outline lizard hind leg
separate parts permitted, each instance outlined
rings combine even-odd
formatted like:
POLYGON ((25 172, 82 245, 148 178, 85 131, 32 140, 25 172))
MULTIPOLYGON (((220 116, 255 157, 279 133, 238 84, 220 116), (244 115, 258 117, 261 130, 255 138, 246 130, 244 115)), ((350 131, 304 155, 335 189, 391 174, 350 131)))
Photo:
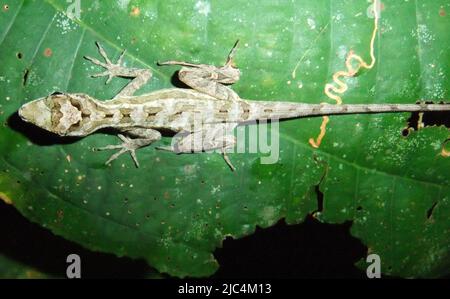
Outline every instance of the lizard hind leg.
POLYGON ((182 61, 169 61, 157 64, 162 65, 178 65, 182 66, 178 74, 180 80, 188 86, 197 91, 204 93, 221 100, 239 100, 240 98, 237 93, 228 86, 238 81, 240 77, 240 71, 234 64, 233 60, 237 47, 239 41, 237 41, 228 56, 225 65, 220 67, 204 64, 195 64, 182 61))
POLYGON ((234 148, 236 142, 236 138, 231 132, 236 125, 234 124, 218 124, 214 125, 206 125, 202 130, 190 133, 180 138, 173 140, 172 146, 166 147, 158 147, 157 149, 169 151, 179 154, 210 152, 217 151, 221 153, 225 161, 232 171, 236 170, 227 154, 230 149, 234 148))
POLYGON ((144 147, 160 139, 161 135, 158 131, 151 129, 133 129, 124 129, 123 132, 126 136, 122 134, 118 134, 118 137, 122 140, 122 144, 114 145, 110 145, 103 147, 97 148, 98 151, 107 150, 119 149, 119 151, 114 154, 105 162, 106 166, 123 154, 129 152, 136 166, 139 167, 139 163, 136 154, 136 150, 140 148, 144 147), (137 138, 129 138, 132 136, 137 138))
POLYGON ((229 81, 236 81, 235 79, 226 75, 222 74, 220 69, 216 68, 213 66, 206 66, 208 67, 199 68, 183 67, 179 72, 179 79, 184 83, 193 89, 198 91, 209 95, 220 100, 239 100, 238 94, 228 86, 224 85, 224 81, 226 83, 229 81))

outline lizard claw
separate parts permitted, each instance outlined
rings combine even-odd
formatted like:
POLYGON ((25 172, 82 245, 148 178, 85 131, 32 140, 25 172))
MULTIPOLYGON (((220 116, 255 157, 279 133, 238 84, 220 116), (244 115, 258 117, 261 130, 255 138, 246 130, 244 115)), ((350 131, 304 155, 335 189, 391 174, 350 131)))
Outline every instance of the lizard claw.
POLYGON ((116 145, 110 145, 103 147, 97 148, 95 149, 99 151, 106 150, 119 149, 119 151, 111 156, 105 163, 107 165, 118 158, 121 155, 127 152, 129 152, 137 168, 139 167, 139 163, 135 152, 139 147, 133 140, 121 134, 117 135, 123 142, 122 144, 116 145))

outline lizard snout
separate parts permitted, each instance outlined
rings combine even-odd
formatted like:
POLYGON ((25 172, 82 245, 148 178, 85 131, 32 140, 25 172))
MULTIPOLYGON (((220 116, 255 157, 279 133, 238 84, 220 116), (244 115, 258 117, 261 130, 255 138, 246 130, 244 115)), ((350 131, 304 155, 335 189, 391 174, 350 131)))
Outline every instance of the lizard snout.
POLYGON ((25 104, 19 109, 18 113, 22 120, 31 123, 44 129, 51 131, 52 123, 52 115, 50 107, 48 107, 45 98, 41 98, 25 104))

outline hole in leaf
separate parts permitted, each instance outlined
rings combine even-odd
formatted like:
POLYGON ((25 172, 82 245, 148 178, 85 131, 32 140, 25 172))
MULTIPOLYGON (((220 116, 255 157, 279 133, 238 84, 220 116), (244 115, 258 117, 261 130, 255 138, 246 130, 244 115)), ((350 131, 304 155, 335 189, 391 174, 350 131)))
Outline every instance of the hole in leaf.
POLYGON ((19 51, 16 55, 16 56, 18 59, 22 59, 23 58, 23 54, 20 52, 19 51))
POLYGON ((347 277, 362 278, 367 277, 365 272, 356 268, 355 262, 366 257, 367 248, 362 242, 350 234, 351 221, 340 224, 324 224, 309 215, 303 223, 295 225, 287 225, 285 221, 281 220, 273 226, 265 229, 257 227, 254 234, 238 239, 228 237, 224 240, 222 248, 215 249, 214 255, 221 266, 213 278, 315 278, 347 277))
POLYGON ((22 86, 25 86, 27 83, 29 76, 29 71, 30 73, 29 69, 26 69, 24 74, 23 77, 22 82, 22 86))
MULTIPOLYGON (((439 112, 435 112, 427 112, 423 113, 422 120, 421 120, 424 127, 439 126, 444 126, 450 128, 450 111, 443 111, 439 112)), ((420 112, 413 112, 408 120, 407 127, 402 131, 402 135, 406 137, 412 130, 417 131, 420 127, 420 112), (409 132, 406 134, 405 130, 409 132)), ((425 102, 428 104, 433 104, 433 102, 425 102)), ((441 105, 444 102, 440 102, 441 105)))
POLYGON ((409 136, 411 128, 410 130, 410 128, 406 128, 402 130, 402 136, 405 137, 409 136))
POLYGON ((432 206, 427 210, 427 218, 428 220, 431 219, 432 216, 435 208, 437 206, 438 202, 434 202, 432 206))
POLYGON ((316 195, 317 203, 317 211, 316 209, 313 213, 313 215, 316 213, 321 212, 323 211, 323 207, 324 197, 322 190, 321 192, 320 189, 319 185, 316 185, 315 188, 315 192, 317 196, 316 195))

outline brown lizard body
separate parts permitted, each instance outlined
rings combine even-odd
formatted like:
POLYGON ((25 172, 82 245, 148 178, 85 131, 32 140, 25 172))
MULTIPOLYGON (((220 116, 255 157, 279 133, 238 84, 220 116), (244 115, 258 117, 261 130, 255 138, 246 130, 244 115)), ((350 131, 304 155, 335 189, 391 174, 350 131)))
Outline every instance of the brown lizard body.
POLYGON ((58 93, 26 103, 20 108, 19 113, 22 119, 61 136, 85 136, 103 128, 113 128, 119 130, 123 144, 107 146, 99 149, 120 149, 106 163, 110 162, 125 152, 130 152, 137 166, 139 165, 134 150, 148 145, 161 138, 160 131, 171 131, 175 133, 181 133, 183 137, 173 147, 163 148, 178 153, 187 153, 221 149, 229 166, 234 169, 226 154, 226 149, 234 146, 235 140, 233 130, 237 125, 255 121, 288 119, 302 117, 341 114, 403 112, 450 111, 450 104, 355 104, 343 105, 309 104, 290 102, 256 101, 241 99, 232 89, 225 85, 234 83, 239 79, 240 71, 231 64, 236 46, 232 50, 225 65, 220 67, 172 61, 163 64, 182 65, 179 75, 180 79, 194 89, 175 88, 159 90, 148 94, 133 96, 134 92, 151 78, 151 70, 129 69, 121 66, 122 54, 117 64, 111 63, 102 47, 98 45, 100 53, 105 59, 106 63, 87 57, 91 61, 106 68, 108 70, 96 76, 109 76, 108 82, 115 76, 134 78, 113 100, 101 101, 84 94, 70 94, 58 93))

